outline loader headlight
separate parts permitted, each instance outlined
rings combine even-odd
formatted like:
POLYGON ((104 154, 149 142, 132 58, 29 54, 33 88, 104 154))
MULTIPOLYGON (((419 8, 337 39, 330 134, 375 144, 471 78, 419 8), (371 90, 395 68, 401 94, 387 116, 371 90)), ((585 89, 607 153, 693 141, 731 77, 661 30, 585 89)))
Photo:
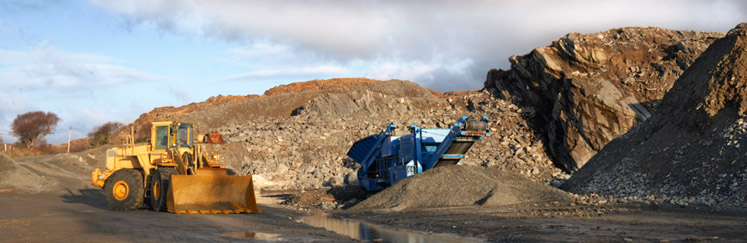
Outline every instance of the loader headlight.
POLYGON ((99 174, 98 176, 99 180, 103 180, 105 175, 103 174, 99 174))
POLYGON ((215 160, 219 159, 219 155, 212 155, 212 159, 215 160))

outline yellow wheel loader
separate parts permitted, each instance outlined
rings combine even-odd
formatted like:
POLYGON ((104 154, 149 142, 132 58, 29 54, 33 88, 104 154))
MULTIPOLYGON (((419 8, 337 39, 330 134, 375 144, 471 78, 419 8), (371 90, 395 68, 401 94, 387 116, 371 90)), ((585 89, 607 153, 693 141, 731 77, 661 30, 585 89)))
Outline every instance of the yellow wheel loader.
POLYGON ((157 211, 167 211, 179 214, 186 213, 190 214, 260 212, 256 203, 251 175, 243 176, 235 175, 222 164, 217 163, 219 155, 208 156, 196 136, 196 131, 191 123, 168 122, 152 122, 150 144, 135 144, 132 127, 125 147, 106 150, 106 171, 95 170, 92 174, 92 183, 96 186, 104 189, 108 204, 115 210, 135 210, 145 204, 157 211))

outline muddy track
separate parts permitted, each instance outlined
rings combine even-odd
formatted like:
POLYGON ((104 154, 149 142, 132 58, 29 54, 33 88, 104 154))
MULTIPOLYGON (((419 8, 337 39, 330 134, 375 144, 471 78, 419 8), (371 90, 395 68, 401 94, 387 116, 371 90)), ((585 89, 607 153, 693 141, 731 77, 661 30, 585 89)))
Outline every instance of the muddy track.
POLYGON ((243 240, 271 240, 317 242, 346 242, 351 240, 343 236, 299 223, 293 220, 299 218, 304 214, 285 209, 263 206, 264 214, 202 215, 179 215, 142 209, 135 211, 110 211, 101 190, 91 189, 80 189, 61 196, 48 194, 26 195, 0 195, 0 203, 7 209, 0 217, 0 234, 5 242, 43 242, 47 241, 72 242, 131 242, 135 241, 164 242, 188 241, 215 242, 243 240))

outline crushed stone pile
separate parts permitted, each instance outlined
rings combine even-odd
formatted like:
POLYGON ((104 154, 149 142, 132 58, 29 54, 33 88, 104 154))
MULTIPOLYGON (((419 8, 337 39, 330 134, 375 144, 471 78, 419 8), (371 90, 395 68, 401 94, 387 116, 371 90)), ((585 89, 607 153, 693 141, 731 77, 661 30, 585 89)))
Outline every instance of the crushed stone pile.
POLYGON ((0 190, 10 190, 14 193, 32 194, 41 193, 48 193, 62 195, 71 193, 82 188, 94 188, 90 180, 90 173, 96 168, 104 169, 105 165, 105 151, 112 146, 101 146, 101 147, 82 152, 66 154, 60 154, 41 156, 31 156, 12 159, 0 153, 0 190))
POLYGON ((3 172, 16 169, 18 167, 17 166, 14 161, 3 154, 0 154, 0 172, 3 172))
POLYGON ((744 208, 747 204, 747 148, 747 142, 747 23, 742 23, 727 33, 725 37, 717 40, 695 61, 675 83, 670 92, 666 94, 653 117, 628 133, 612 141, 585 166, 563 184, 562 188, 574 193, 594 193, 604 196, 687 205, 698 204, 744 208))
POLYGON ((573 195, 547 185, 535 182, 521 176, 495 168, 489 168, 463 165, 465 166, 442 166, 403 180, 396 184, 376 194, 352 207, 353 210, 376 210, 380 209, 396 211, 411 209, 464 206, 499 206, 534 203, 550 203, 554 202, 569 203, 573 201, 573 195))

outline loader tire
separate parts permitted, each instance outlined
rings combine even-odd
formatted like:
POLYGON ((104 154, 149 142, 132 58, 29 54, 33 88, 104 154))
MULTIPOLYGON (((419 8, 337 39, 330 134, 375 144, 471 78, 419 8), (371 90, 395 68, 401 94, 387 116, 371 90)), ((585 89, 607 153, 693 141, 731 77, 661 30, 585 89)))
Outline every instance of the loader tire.
POLYGON ((177 170, 174 168, 165 167, 167 168, 158 168, 152 177, 150 185, 151 190, 150 200, 151 208, 156 211, 167 211, 167 198, 170 180, 172 175, 178 174, 177 170))
POLYGON ((105 186, 105 190, 108 203, 113 210, 118 211, 134 210, 139 208, 143 205, 144 198, 143 177, 141 173, 133 169, 120 169, 112 174, 106 181, 105 186))

